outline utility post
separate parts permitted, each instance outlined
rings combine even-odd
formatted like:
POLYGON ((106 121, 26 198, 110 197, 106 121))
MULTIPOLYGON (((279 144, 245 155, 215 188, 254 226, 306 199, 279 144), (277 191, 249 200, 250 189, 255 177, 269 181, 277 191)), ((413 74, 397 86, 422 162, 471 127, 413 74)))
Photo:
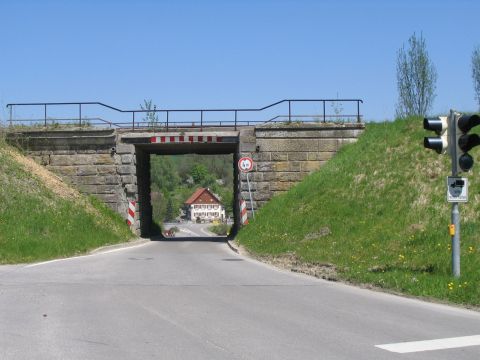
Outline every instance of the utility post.
MULTIPOLYGON (((460 277, 460 221, 459 202, 452 202, 451 222, 452 226, 450 233, 451 237, 452 257, 452 270, 453 276, 457 278, 460 277)), ((452 168, 452 177, 457 177, 458 175, 457 138, 457 114, 451 109, 448 119, 449 127, 449 134, 450 138, 449 143, 454 146, 450 146, 451 150, 452 168)))
POLYGON ((424 137, 424 147, 430 149, 434 150, 439 154, 445 154, 451 156, 452 166, 452 176, 447 177, 447 201, 452 203, 451 223, 449 227, 449 233, 451 237, 452 247, 452 272, 454 277, 460 277, 460 221, 459 202, 468 202, 468 179, 459 177, 459 173, 464 172, 468 172, 472 167, 474 162, 473 157, 467 152, 474 147, 480 145, 480 136, 476 134, 467 134, 471 129, 480 124, 480 116, 475 114, 471 115, 466 115, 450 110, 449 117, 425 118, 423 123, 424 129, 434 131, 438 137, 424 137))

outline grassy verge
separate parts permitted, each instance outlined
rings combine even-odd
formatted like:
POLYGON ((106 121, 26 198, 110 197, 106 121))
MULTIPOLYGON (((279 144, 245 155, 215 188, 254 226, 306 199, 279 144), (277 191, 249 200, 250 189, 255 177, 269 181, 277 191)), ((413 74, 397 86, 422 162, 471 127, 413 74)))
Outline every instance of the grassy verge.
POLYGON ((461 206, 462 219, 461 246, 462 276, 458 280, 451 277, 451 249, 447 226, 450 220, 450 207, 446 202, 445 187, 446 177, 450 172, 448 157, 423 149, 422 142, 424 134, 421 119, 408 119, 382 124, 368 124, 365 132, 357 143, 346 146, 319 171, 311 175, 284 195, 276 197, 260 210, 255 220, 241 230, 237 238, 239 242, 258 255, 271 257, 294 256, 304 263, 315 264, 326 264, 335 268, 337 278, 355 283, 368 284, 417 296, 427 297, 476 306, 480 305, 480 235, 480 185, 478 155, 472 152, 477 163, 472 174, 468 174, 470 202, 461 206))
POLYGON ((209 231, 215 234, 219 235, 224 236, 228 235, 231 227, 231 225, 223 224, 219 224, 217 225, 213 225, 209 227, 208 228, 209 231))
POLYGON ((128 241, 133 235, 120 217, 95 198, 80 197, 74 198, 62 198, 55 194, 37 177, 28 172, 24 167, 12 158, 10 148, 0 141, 0 219, 0 264, 28 262, 70 256, 83 253, 100 246, 128 241))

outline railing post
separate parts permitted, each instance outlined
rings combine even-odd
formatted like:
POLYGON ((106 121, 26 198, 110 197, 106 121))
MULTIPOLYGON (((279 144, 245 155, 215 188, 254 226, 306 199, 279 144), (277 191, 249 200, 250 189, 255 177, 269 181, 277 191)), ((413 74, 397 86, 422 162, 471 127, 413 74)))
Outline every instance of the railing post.
POLYGON ((288 103, 289 107, 289 125, 291 122, 291 102, 289 99, 288 103))
POLYGON ((79 104, 79 125, 81 129, 82 125, 82 110, 81 106, 83 105, 79 104))
POLYGON ((323 121, 325 124, 326 120, 326 115, 325 104, 325 100, 323 100, 323 121))
POLYGON ((361 122, 360 117, 360 102, 361 101, 357 100, 357 123, 360 123, 361 122))
POLYGON ((10 106, 10 126, 11 128, 13 124, 12 111, 13 106, 10 106))
POLYGON ((237 110, 235 110, 235 117, 234 130, 237 130, 237 110))
POLYGON ((200 131, 203 132, 203 111, 201 111, 201 122, 200 131))
POLYGON ((169 112, 167 109, 166 114, 166 130, 168 133, 169 127, 169 112))
POLYGON ((44 104, 44 126, 47 127, 47 106, 48 105, 44 104))
POLYGON ((133 110, 132 115, 132 129, 134 132, 135 128, 135 113, 133 110))

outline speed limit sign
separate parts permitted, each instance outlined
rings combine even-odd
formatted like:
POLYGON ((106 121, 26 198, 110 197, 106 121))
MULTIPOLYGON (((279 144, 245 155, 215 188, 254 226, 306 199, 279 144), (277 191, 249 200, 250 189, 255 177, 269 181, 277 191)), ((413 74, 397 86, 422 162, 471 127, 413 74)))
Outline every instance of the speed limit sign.
POLYGON ((241 172, 247 173, 253 170, 253 159, 249 157, 243 157, 239 159, 238 163, 238 167, 241 172))

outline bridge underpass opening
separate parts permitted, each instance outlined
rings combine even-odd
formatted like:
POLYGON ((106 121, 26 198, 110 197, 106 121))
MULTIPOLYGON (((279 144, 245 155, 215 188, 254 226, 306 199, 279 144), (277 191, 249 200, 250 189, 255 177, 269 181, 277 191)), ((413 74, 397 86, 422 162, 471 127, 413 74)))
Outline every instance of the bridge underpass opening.
POLYGON ((211 234, 207 229, 214 224, 219 228, 230 228, 229 236, 233 237, 238 230, 240 218, 238 204, 240 188, 240 179, 236 164, 238 160, 238 142, 228 142, 226 143, 194 143, 178 144, 170 143, 136 144, 136 158, 140 231, 142 237, 177 238, 201 238, 222 239, 211 234), (192 202, 191 207, 184 202, 189 199, 194 201, 198 196, 198 200, 192 202), (160 228, 160 221, 166 224, 160 228))

